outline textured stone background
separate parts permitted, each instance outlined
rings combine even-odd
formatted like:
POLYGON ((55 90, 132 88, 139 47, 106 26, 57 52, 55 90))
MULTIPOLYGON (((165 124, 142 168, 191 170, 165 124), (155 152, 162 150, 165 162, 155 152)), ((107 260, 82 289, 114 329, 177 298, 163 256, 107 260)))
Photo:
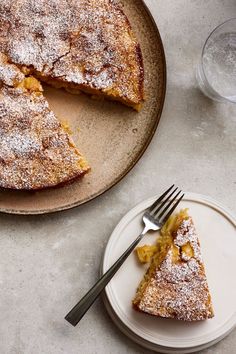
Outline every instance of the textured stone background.
MULTIPOLYGON (((131 207, 152 194, 156 194, 174 182, 185 190, 209 195, 218 200, 236 212, 235 198, 236 182, 236 105, 212 103, 199 92, 195 80, 195 69, 203 43, 210 31, 218 24, 231 17, 236 17, 236 2, 232 0, 146 0, 157 22, 164 42, 168 71, 168 81, 166 101, 163 114, 158 131, 148 149, 140 161, 124 180, 107 193, 91 203, 76 209, 54 215, 31 217, 20 217, 0 215, 0 353, 5 354, 71 354, 84 353, 88 354, 103 353, 150 353, 132 342, 119 332, 108 316, 101 301, 97 301, 75 330, 62 319, 65 314, 76 301, 97 279, 101 258, 108 238, 118 221, 131 207)), ((236 342, 236 329, 225 340, 200 354, 231 354, 235 352, 236 342)))

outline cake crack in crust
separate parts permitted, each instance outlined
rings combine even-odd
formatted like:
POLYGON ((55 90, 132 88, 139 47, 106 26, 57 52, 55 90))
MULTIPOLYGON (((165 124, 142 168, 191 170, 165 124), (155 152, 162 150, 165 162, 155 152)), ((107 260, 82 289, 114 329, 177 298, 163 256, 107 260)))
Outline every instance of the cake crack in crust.
POLYGON ((193 222, 192 218, 188 216, 181 222, 176 230, 172 232, 171 239, 167 237, 164 242, 160 240, 160 246, 146 274, 137 291, 133 304, 136 309, 152 315, 168 318, 173 318, 181 320, 190 321, 203 320, 214 316, 213 310, 204 267, 202 260, 199 242, 193 222))
POLYGON ((144 74, 141 50, 132 30, 131 26, 121 7, 117 2, 109 0, 29 0, 4 0, 0 5, 0 51, 6 54, 11 61, 18 65, 28 67, 34 75, 52 85, 72 89, 81 90, 90 94, 96 94, 111 99, 120 101, 139 110, 144 98, 143 85, 144 74))

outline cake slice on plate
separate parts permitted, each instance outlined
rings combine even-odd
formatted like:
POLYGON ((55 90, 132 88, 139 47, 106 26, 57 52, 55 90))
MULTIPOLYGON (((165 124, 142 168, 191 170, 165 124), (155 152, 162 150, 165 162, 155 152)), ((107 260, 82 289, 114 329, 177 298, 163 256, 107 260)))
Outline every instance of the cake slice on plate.
POLYGON ((26 77, 22 71, 13 64, 9 63, 5 55, 0 54, 0 187, 14 189, 34 190, 61 185, 80 177, 86 173, 90 168, 75 146, 71 138, 62 126, 48 106, 47 100, 42 93, 42 86, 36 78, 30 76, 26 77))
MULTIPOLYGON (((133 302, 134 308, 143 312, 160 317, 171 318, 188 321, 204 320, 214 316, 211 300, 204 267, 201 254, 200 246, 193 221, 185 209, 169 219, 162 229, 160 237, 158 241, 156 250, 152 258, 150 266, 140 284, 133 302)), ((139 249, 139 255, 143 253, 139 249)))

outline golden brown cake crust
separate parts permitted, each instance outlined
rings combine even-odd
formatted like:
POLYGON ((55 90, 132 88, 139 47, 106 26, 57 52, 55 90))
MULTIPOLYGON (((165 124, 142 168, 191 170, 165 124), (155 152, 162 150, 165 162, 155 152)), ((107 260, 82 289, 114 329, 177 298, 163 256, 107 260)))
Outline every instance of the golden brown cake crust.
POLYGON ((202 320, 213 317, 213 312, 210 295, 206 278, 204 267, 201 256, 200 247, 195 228, 191 216, 188 219, 183 221, 176 233, 174 240, 174 246, 178 248, 180 252, 180 259, 173 261, 173 257, 177 257, 173 253, 174 248, 170 247, 165 258, 150 279, 141 297, 137 303, 134 299, 134 307, 139 310, 156 316, 168 318, 173 318, 181 320, 190 321, 202 320), (190 245, 193 254, 190 256, 180 249, 186 244, 190 245))
MULTIPOLYGON (((46 100, 40 91, 42 90, 40 83, 33 79, 34 87, 32 92, 24 86, 25 75, 14 65, 8 63, 5 56, 0 53, 0 78, 1 82, 0 93, 0 187, 14 189, 24 189, 31 190, 51 187, 62 184, 79 177, 88 171, 88 165, 83 161, 82 157, 74 146, 72 141, 50 109, 46 100), (36 86, 37 90, 33 90, 36 86)), ((27 78, 26 83, 30 86, 27 78)))
POLYGON ((13 63, 29 67, 35 75, 50 83, 59 82, 61 86, 75 88, 94 94, 100 94, 111 99, 119 100, 138 109, 143 100, 143 65, 140 47, 133 33, 129 22, 118 1, 108 0, 4 0, 0 2, 0 51, 6 54, 13 63))

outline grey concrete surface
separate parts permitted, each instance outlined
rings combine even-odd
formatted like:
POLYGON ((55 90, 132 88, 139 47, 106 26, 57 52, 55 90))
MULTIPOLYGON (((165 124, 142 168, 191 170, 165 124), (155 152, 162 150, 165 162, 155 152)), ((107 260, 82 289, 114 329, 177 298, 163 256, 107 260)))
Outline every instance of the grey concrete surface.
MULTIPOLYGON (((134 344, 121 333, 109 318, 101 301, 97 301, 75 330, 63 320, 64 315, 94 282, 97 278, 102 255, 107 241, 113 229, 119 220, 129 209, 142 200, 161 191, 174 181, 185 190, 209 195, 220 201, 236 214, 236 106, 229 104, 220 104, 210 101, 199 92, 195 80, 195 68, 198 61, 201 48, 208 33, 218 24, 231 17, 236 17, 236 0, 146 0, 158 24, 164 43, 167 61, 168 75, 167 95, 162 118, 158 129, 149 148, 134 169, 116 186, 104 195, 88 204, 76 209, 52 215, 32 217, 19 217, 0 214, 0 354, 72 354, 83 353, 87 354, 104 353, 152 353, 134 344)), ((225 340, 200 354, 236 354, 236 329, 225 340)))

